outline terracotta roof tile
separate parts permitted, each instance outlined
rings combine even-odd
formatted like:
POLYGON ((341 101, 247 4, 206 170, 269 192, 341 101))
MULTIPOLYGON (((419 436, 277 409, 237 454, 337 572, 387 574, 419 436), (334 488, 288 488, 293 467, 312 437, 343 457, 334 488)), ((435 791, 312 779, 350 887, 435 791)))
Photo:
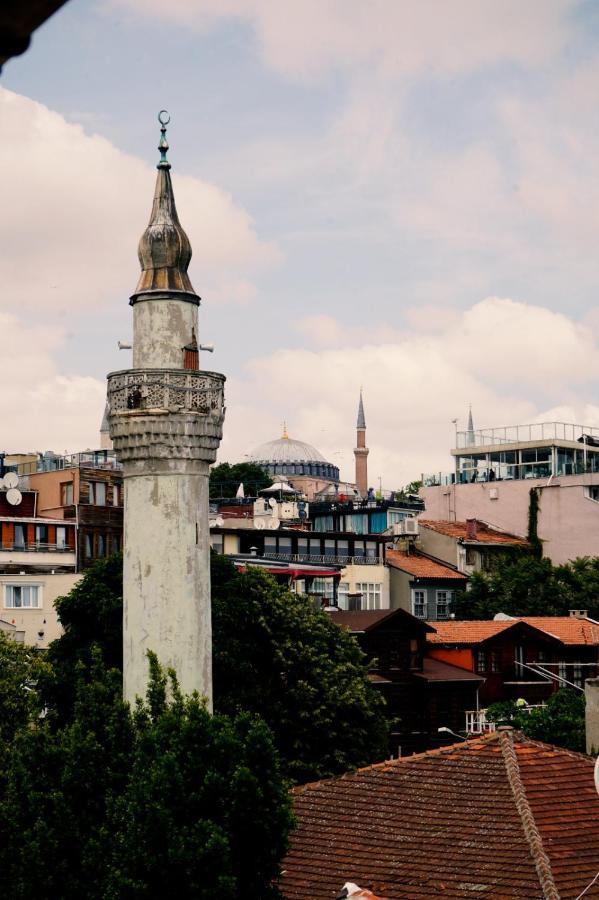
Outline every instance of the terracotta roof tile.
POLYGON ((475 540, 467 538, 467 523, 460 521, 430 520, 418 517, 419 526, 424 526, 441 534, 474 544, 478 543, 485 544, 506 544, 522 546, 528 546, 528 541, 522 537, 491 528, 486 524, 477 519, 477 536, 475 540))
POLYGON ((393 567, 419 578, 427 579, 455 579, 463 582, 467 581, 467 576, 446 565, 413 552, 409 554, 399 550, 388 550, 386 554, 386 562, 393 567))
POLYGON ((499 620, 458 620, 436 621, 432 624, 436 633, 427 635, 428 643, 439 644, 453 643, 460 644, 477 644, 489 639, 522 621, 567 645, 599 645, 599 624, 591 619, 569 616, 556 616, 554 617, 517 617, 499 620))
MULTIPOLYGON (((286 900, 334 899, 343 883, 349 880, 391 900, 431 898, 556 898, 575 900, 599 869, 599 798, 594 787, 592 759, 526 739, 517 733, 501 731, 442 749, 380 764, 337 778, 314 783, 294 790, 294 803, 298 826, 291 837, 290 848, 283 865, 282 892, 286 900)), ((599 898, 599 883, 585 894, 585 898, 599 898)))
POLYGON ((565 644, 574 645, 599 645, 599 623, 592 619, 572 616, 556 616, 554 617, 520 617, 520 620, 544 631, 551 633, 565 644))
POLYGON ((489 620, 448 620, 431 623, 435 629, 435 634, 427 634, 427 641, 436 644, 454 643, 459 644, 478 644, 514 626, 518 620, 503 620, 499 621, 489 620))

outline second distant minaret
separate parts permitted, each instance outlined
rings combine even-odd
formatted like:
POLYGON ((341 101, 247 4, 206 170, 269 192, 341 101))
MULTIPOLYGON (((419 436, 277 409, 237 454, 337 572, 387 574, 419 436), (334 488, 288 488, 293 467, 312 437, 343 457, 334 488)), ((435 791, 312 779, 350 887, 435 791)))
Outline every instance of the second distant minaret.
POLYGON ((357 438, 356 447, 353 452, 355 457, 355 481, 359 494, 364 497, 368 494, 367 459, 370 450, 366 446, 366 427, 362 391, 360 391, 360 395, 357 422, 357 438))

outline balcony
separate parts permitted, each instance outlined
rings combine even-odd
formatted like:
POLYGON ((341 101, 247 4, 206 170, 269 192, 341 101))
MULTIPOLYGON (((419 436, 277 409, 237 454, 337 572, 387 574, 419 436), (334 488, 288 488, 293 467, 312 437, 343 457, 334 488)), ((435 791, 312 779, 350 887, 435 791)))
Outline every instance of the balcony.
MULTIPOLYGON (((489 732, 494 732, 496 729, 496 723, 487 719, 487 709, 480 709, 478 710, 465 711, 465 730, 467 734, 481 734, 489 732)), ((545 707, 544 703, 538 704, 529 704, 519 707, 519 711, 529 715, 533 710, 545 707)))
POLYGON ((456 449, 485 447, 509 444, 534 443, 545 442, 551 445, 555 442, 586 443, 590 446, 599 446, 599 429, 588 426, 558 422, 545 422, 520 425, 481 429, 470 431, 457 431, 456 449))
POLYGON ((77 564, 75 550, 67 545, 48 543, 36 541, 16 544, 3 544, 0 548, 0 565, 47 567, 73 567, 77 564))
POLYGON ((121 412, 137 410, 166 410, 174 412, 196 413, 221 417, 224 413, 223 407, 224 397, 223 386, 225 378, 221 374, 203 371, 160 369, 131 369, 111 373, 108 377, 108 398, 111 416, 121 412))
POLYGON ((114 452, 110 450, 99 450, 95 451, 88 451, 60 456, 50 452, 41 456, 33 462, 23 463, 18 466, 18 471, 20 475, 34 474, 40 472, 58 471, 66 469, 79 468, 88 468, 104 470, 121 470, 122 466, 117 460, 114 452))
POLYGON ((374 566, 383 564, 383 558, 376 556, 372 557, 364 556, 331 555, 327 554, 298 554, 272 553, 265 551, 263 558, 277 561, 294 562, 341 566, 358 565, 374 566))

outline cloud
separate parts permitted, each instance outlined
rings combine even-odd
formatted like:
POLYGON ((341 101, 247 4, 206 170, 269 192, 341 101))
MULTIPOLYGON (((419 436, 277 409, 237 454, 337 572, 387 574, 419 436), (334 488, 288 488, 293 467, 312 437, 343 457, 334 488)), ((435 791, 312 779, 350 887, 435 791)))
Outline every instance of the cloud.
POLYGON ((366 344, 379 344, 397 339, 400 333, 397 329, 385 324, 372 327, 365 325, 352 327, 341 323, 333 317, 325 314, 317 314, 300 318, 293 323, 295 327, 312 345, 324 347, 339 347, 362 346, 366 344))
POLYGON ((374 68, 395 76, 421 72, 452 74, 495 65, 499 62, 512 61, 526 67, 544 62, 560 50, 570 33, 567 14, 573 3, 569 0, 501 0, 454 0, 444 16, 437 0, 368 0, 297 0, 279 3, 268 0, 173 0, 166 6, 159 0, 113 0, 113 5, 144 16, 163 18, 206 31, 223 21, 241 22, 253 29, 264 61, 271 68, 292 77, 310 77, 329 69, 352 67, 374 68))
MULTIPOLYGON (((150 165, 126 154, 98 135, 87 135, 81 126, 69 123, 61 115, 25 97, 0 88, 0 113, 6 138, 0 144, 0 164, 6 176, 3 181, 3 214, 0 220, 0 261, 3 284, 0 308, 49 310, 53 316, 63 310, 96 311, 134 291, 139 271, 136 255, 137 242, 147 222, 151 205, 155 175, 150 165)), ((247 302, 252 292, 252 276, 262 268, 270 266, 281 256, 275 245, 259 240, 250 216, 225 192, 215 186, 175 171, 173 177, 179 215, 196 251, 189 272, 198 291, 208 297, 212 289, 222 300, 247 302)))
POLYGON ((228 417, 219 459, 239 460, 258 443, 278 436, 283 418, 287 420, 291 436, 308 441, 341 467, 344 478, 352 478, 358 389, 363 385, 370 451, 369 468, 372 484, 382 475, 384 486, 394 489, 427 471, 451 470, 449 451, 454 441, 452 419, 457 417, 461 428, 465 428, 468 404, 472 403, 476 426, 497 426, 555 419, 599 426, 599 407, 593 403, 599 377, 599 351, 589 329, 558 313, 510 299, 490 297, 471 306, 441 334, 433 328, 396 336, 392 342, 337 345, 346 329, 326 316, 322 320, 336 346, 322 349, 318 333, 310 349, 282 349, 249 361, 246 379, 230 379, 227 386, 228 417))
POLYGON ((3 392, 2 408, 3 442, 0 448, 12 452, 53 450, 57 452, 72 452, 99 446, 99 429, 106 396, 106 383, 95 378, 72 374, 60 374, 53 357, 64 351, 65 333, 60 327, 25 325, 14 315, 0 312, 0 333, 2 340, 2 362, 8 381, 3 392))

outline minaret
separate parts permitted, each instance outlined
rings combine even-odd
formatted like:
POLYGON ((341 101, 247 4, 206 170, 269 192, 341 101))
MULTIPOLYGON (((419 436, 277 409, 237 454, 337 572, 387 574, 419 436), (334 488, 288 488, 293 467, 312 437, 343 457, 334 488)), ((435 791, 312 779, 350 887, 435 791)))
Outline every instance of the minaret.
POLYGON ((473 423, 472 408, 471 404, 469 407, 469 411, 467 429, 467 445, 470 446, 475 445, 476 441, 474 427, 473 423))
POLYGON ((353 452, 355 457, 355 480, 358 491, 361 496, 366 497, 368 492, 367 461, 369 450, 366 446, 366 427, 362 394, 362 390, 360 390, 360 395, 357 422, 357 445, 353 452))
POLYGON ((142 272, 129 304, 133 307, 133 368, 108 375, 109 430, 118 459, 123 463, 125 492, 124 525, 124 597, 123 648, 124 698, 129 701, 145 695, 148 679, 147 650, 155 651, 162 666, 175 669, 182 692, 198 691, 212 702, 210 573, 209 558, 208 491, 209 466, 215 459, 222 435, 224 375, 198 370, 197 340, 199 299, 186 272, 191 258, 191 245, 178 220, 167 157, 166 127, 169 115, 161 110, 160 158, 150 221, 139 243, 138 252, 142 272))

